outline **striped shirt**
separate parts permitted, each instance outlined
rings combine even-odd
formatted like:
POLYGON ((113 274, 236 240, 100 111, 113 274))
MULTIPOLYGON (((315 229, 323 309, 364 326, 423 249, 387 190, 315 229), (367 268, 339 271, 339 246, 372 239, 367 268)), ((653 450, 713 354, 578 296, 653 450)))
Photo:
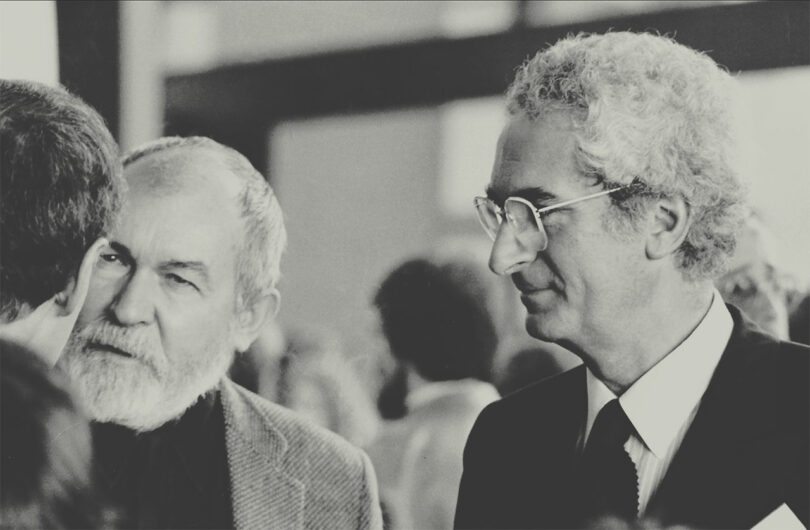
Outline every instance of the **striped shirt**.
MULTIPOLYGON (((705 317, 687 338, 626 390, 618 400, 638 433, 630 436, 624 447, 636 467, 639 483, 639 517, 644 515, 697 412, 702 397, 731 335, 733 321, 719 293, 715 290, 713 300, 705 317)), ((598 413, 605 404, 617 396, 587 369, 588 412, 582 440, 587 440, 598 413)))

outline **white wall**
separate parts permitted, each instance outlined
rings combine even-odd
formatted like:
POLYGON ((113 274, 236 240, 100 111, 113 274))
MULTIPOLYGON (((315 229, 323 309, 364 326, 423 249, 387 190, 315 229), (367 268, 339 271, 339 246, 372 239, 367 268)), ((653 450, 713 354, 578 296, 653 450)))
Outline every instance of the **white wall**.
POLYGON ((205 69, 217 65, 388 44, 439 37, 489 33, 507 29, 514 20, 516 3, 510 0, 490 1, 404 1, 334 0, 327 1, 174 1, 165 3, 166 16, 172 38, 168 50, 168 67, 175 72, 205 69))
POLYGON ((285 214, 289 237, 288 251, 282 262, 282 304, 280 314, 282 322, 307 323, 336 330, 343 335, 350 352, 369 352, 373 321, 370 303, 375 287, 384 274, 404 259, 429 248, 440 223, 436 193, 439 133, 438 115, 434 109, 413 109, 392 112, 336 117, 285 123, 276 128, 271 137, 271 176, 285 214))
POLYGON ((740 83, 740 99, 737 114, 740 121, 740 148, 738 154, 739 169, 741 176, 748 186, 750 202, 761 214, 776 239, 775 250, 780 265, 807 285, 810 279, 810 155, 810 66, 744 73, 738 76, 740 83))
POLYGON ((59 79, 56 14, 56 6, 54 1, 32 1, 28 2, 8 1, 0 1, 0 78, 11 79, 23 79, 37 81, 51 85, 57 84, 59 79))
POLYGON ((165 53, 168 37, 163 3, 155 1, 120 2, 120 54, 121 58, 120 71, 120 145, 123 152, 132 149, 145 142, 161 136, 163 130, 165 62, 165 53))

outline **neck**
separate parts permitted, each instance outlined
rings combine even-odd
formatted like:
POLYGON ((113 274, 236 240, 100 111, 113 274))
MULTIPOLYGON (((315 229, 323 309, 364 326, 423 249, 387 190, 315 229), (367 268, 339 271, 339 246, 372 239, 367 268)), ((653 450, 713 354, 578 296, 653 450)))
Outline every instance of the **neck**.
POLYGON ((633 307, 622 320, 620 325, 611 325, 608 332, 584 348, 580 346, 573 349, 583 360, 596 377, 603 381, 616 395, 620 395, 688 337, 702 321, 711 305, 713 293, 712 283, 708 282, 686 283, 650 293, 649 303, 633 307))

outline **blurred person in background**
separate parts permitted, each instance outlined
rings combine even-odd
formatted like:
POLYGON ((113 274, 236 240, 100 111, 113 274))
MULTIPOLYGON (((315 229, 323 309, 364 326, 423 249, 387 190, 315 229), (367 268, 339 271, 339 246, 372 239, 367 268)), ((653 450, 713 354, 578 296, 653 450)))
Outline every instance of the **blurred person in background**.
POLYGON ((616 32, 603 35, 583 34, 564 38, 524 63, 506 94, 511 117, 499 139, 487 196, 474 199, 481 224, 493 241, 489 268, 511 278, 527 310, 526 328, 533 337, 560 344, 582 358, 584 365, 519 391, 487 407, 479 416, 467 442, 455 524, 459 528, 555 528, 585 525, 612 515, 634 524, 638 519, 705 528, 751 527, 776 510, 786 509, 807 526, 810 495, 808 480, 810 351, 762 333, 733 306, 724 304, 713 283, 726 267, 745 210, 743 192, 731 166, 730 76, 706 56, 659 35, 616 32))
POLYGON ((266 328, 241 359, 234 363, 231 374, 246 380, 255 381, 257 393, 264 398, 286 407, 320 426, 330 430, 359 447, 367 445, 375 435, 378 418, 367 389, 361 382, 361 378, 347 357, 338 339, 327 332, 303 325, 283 329, 275 323, 266 328))
POLYGON ((478 413, 499 396, 491 382, 493 358, 497 347, 497 335, 485 294, 484 284, 475 267, 461 262, 451 262, 438 265, 422 258, 401 264, 384 279, 375 296, 374 303, 379 312, 382 330, 400 367, 395 373, 395 379, 403 388, 404 401, 401 418, 388 421, 382 426, 379 438, 367 449, 377 471, 388 527, 410 529, 450 528, 452 523, 458 485, 461 475, 461 454, 468 433, 478 413))
POLYGON ((280 378, 277 390, 278 402, 341 436, 357 446, 364 446, 371 442, 376 432, 378 417, 371 399, 358 373, 351 364, 337 338, 327 333, 304 326, 286 329, 287 347, 286 352, 280 363, 280 378))
POLYGON ((91 274, 111 218, 118 206, 122 178, 117 145, 99 114, 77 97, 60 88, 27 81, 0 80, 0 231, 0 338, 18 344, 39 355, 51 366, 56 362, 76 321, 85 298, 91 274))
POLYGON ((228 375, 231 380, 241 386, 271 401, 275 401, 276 389, 278 384, 279 364, 281 359, 284 355, 286 347, 286 340, 280 324, 277 319, 270 319, 261 329, 258 336, 246 351, 237 354, 229 370, 228 375))
POLYGON ((336 527, 373 528, 381 526, 375 479, 367 456, 338 437, 236 385, 225 377, 235 353, 246 350, 278 308, 279 294, 276 288, 286 235, 280 206, 269 184, 241 154, 210 139, 173 137, 156 140, 137 149, 124 158, 124 174, 128 187, 122 209, 99 260, 76 327, 60 360, 92 421, 94 447, 105 488, 122 509, 122 526, 138 528, 241 528, 336 527))
POLYGON ((792 283, 780 269, 774 258, 773 243, 773 236, 762 221, 759 215, 753 213, 747 217, 742 230, 737 239, 737 247, 730 261, 728 271, 715 282, 725 301, 736 306, 764 330, 780 340, 789 340, 789 297, 792 283))
POLYGON ((114 514, 101 503, 93 478, 91 433, 88 420, 79 410, 64 375, 48 366, 40 357, 19 345, 0 340, 0 445, 2 452, 0 463, 0 527, 11 529, 94 529, 111 527, 114 514))

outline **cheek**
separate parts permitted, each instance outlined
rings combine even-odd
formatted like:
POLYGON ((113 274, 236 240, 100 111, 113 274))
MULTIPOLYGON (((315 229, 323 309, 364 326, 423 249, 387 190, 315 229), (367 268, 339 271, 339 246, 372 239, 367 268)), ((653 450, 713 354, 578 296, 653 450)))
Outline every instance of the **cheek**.
POLYGON ((538 259, 558 283, 558 287, 562 288, 567 297, 580 297, 593 279, 594 273, 598 273, 598 265, 588 251, 589 249, 576 239, 572 238, 561 241, 540 254, 538 259))
POLYGON ((169 356, 173 352, 182 350, 201 351, 229 339, 231 333, 233 314, 230 305, 213 306, 208 304, 174 304, 170 307, 165 307, 158 310, 158 323, 164 348, 169 356))
POLYGON ((632 257, 625 254, 621 248, 604 240, 593 240, 589 242, 583 241, 574 241, 556 255, 552 255, 550 265, 562 281, 565 295, 570 303, 583 305, 580 309, 585 313, 606 299, 632 288, 627 281, 636 277, 635 273, 629 272, 636 269, 632 257))

